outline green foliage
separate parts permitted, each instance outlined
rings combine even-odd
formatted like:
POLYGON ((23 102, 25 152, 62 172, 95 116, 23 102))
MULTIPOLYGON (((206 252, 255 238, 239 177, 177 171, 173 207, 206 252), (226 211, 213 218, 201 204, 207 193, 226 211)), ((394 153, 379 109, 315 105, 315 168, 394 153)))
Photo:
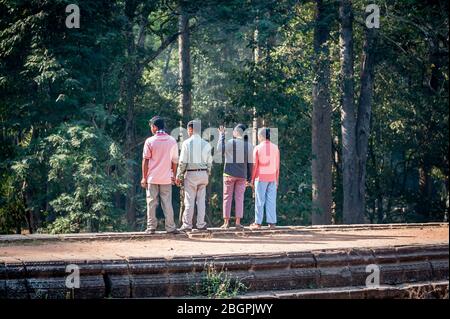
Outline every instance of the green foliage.
MULTIPOLYGON (((118 145, 102 132, 84 124, 78 124, 62 124, 50 135, 43 139, 39 140, 35 148, 35 154, 22 161, 13 162, 11 169, 18 183, 22 182, 29 184, 28 188, 35 192, 41 185, 45 185, 46 191, 44 200, 48 203, 50 211, 45 211, 41 213, 47 220, 43 229, 52 233, 90 231, 121 230, 121 210, 113 206, 112 202, 113 196, 123 194, 129 185, 122 180, 121 171, 125 160, 118 145), (46 171, 47 180, 33 180, 36 171, 46 171)), ((39 207, 40 197, 30 199, 29 206, 39 207)), ((14 204, 14 198, 7 198, 9 205, 14 204)))
MULTIPOLYGON (((125 190, 136 187, 136 212, 138 229, 145 225, 145 196, 138 184, 143 141, 149 136, 147 122, 155 113, 165 117, 169 131, 179 124, 178 50, 176 40, 143 67, 143 73, 129 82, 130 73, 157 50, 163 41, 177 31, 177 1, 139 1, 84 0, 77 2, 81 10, 81 29, 65 28, 65 7, 70 1, 0 1, 0 233, 8 233, 24 231, 67 232, 125 230, 125 190), (141 48, 133 50, 130 39, 138 40, 141 30, 146 31, 141 48), (127 128, 135 135, 135 145, 126 145, 127 128), (148 12, 148 23, 142 30, 144 12, 148 12), (130 179, 126 167, 134 167, 130 179), (131 117, 128 107, 131 99, 133 105, 131 117)), ((268 126, 277 128, 281 159, 281 176, 277 206, 280 225, 309 225, 311 213, 311 101, 313 54, 314 2, 291 0, 274 1, 207 0, 189 2, 188 9, 191 15, 191 46, 193 117, 202 119, 203 127, 233 126, 239 122, 251 125, 253 108, 268 126)), ((381 1, 381 26, 377 43, 375 81, 367 171, 367 219, 372 222, 397 222, 442 220, 448 205, 448 15, 448 1, 423 2, 413 0, 399 2, 381 1)), ((342 190, 340 151, 339 26, 335 15, 330 15, 331 100, 333 108, 333 193, 335 222, 341 222, 342 190)), ((209 219, 211 226, 219 225, 222 218, 222 164, 215 164, 209 186, 209 219)), ((363 35, 362 18, 366 1, 353 1, 355 17, 355 75, 360 72, 363 35)), ((251 191, 246 192, 244 223, 252 223, 254 207, 251 191)), ((178 191, 173 189, 174 210, 179 211, 178 191)))
POLYGON ((206 268, 206 275, 199 284, 193 290, 195 296, 205 296, 211 299, 218 299, 233 298, 241 294, 246 292, 247 288, 238 278, 232 278, 226 270, 218 272, 213 264, 209 264, 206 268))
POLYGON ((25 209, 23 200, 20 195, 16 190, 18 185, 14 185, 13 177, 9 176, 5 177, 7 178, 2 178, 2 183, 0 187, 0 233, 9 233, 13 232, 20 233, 21 229, 20 225, 22 224, 25 219, 25 209))
POLYGON ((50 189, 54 191, 56 197, 48 203, 56 213, 55 221, 48 226, 46 230, 54 233, 69 232, 78 232, 84 229, 88 229, 92 231, 100 231, 116 229, 120 229, 121 221, 120 217, 122 212, 113 206, 112 199, 115 194, 124 194, 128 186, 122 179, 119 171, 125 160, 117 144, 99 131, 82 125, 68 125, 64 124, 57 128, 56 132, 45 139, 41 146, 45 154, 51 154, 47 160, 49 164, 48 179, 50 189))
POLYGON ((0 70, 2 98, 0 103, 1 143, 3 152, 1 156, 2 178, 1 217, 11 222, 2 224, 1 232, 10 232, 12 219, 19 230, 25 223, 31 232, 39 228, 43 231, 58 232, 117 230, 123 229, 122 221, 123 209, 118 202, 128 182, 122 178, 124 158, 120 141, 111 132, 119 114, 111 112, 118 99, 118 71, 121 59, 118 55, 122 47, 122 35, 118 31, 121 25, 120 16, 116 15, 120 5, 105 1, 83 1, 79 3, 82 12, 83 30, 69 30, 64 25, 66 1, 38 2, 2 2, 0 8, 2 13, 0 39, 0 70))

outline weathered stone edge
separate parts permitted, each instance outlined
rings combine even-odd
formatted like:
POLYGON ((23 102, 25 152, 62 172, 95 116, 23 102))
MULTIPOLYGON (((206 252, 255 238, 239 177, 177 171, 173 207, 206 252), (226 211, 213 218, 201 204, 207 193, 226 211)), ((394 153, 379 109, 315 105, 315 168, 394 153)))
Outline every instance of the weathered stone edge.
POLYGON ((25 242, 71 241, 102 240, 111 240, 156 239, 183 238, 214 237, 255 236, 269 234, 290 234, 301 233, 305 231, 347 231, 380 229, 406 229, 430 227, 448 227, 449 223, 417 223, 403 224, 371 224, 349 225, 331 225, 309 226, 279 226, 274 230, 264 227, 260 230, 251 230, 247 228, 243 231, 237 231, 232 228, 228 230, 224 230, 217 228, 209 228, 208 231, 195 231, 188 234, 180 234, 174 235, 163 232, 157 232, 154 234, 148 234, 144 232, 104 233, 88 233, 52 235, 48 234, 8 235, 0 235, 0 244, 7 244, 25 242))
POLYGON ((0 264, 0 298, 64 298, 69 296, 74 298, 133 297, 157 297, 190 295, 191 289, 199 285, 205 277, 205 268, 212 264, 218 271, 225 270, 234 277, 240 278, 252 291, 259 290, 354 286, 363 285, 368 274, 366 267, 371 264, 379 266, 381 283, 390 285, 408 282, 440 280, 448 280, 448 244, 438 245, 406 246, 371 248, 320 250, 308 252, 293 252, 273 254, 260 254, 217 256, 196 256, 176 257, 172 259, 158 258, 136 258, 96 261, 54 261, 6 263, 0 264), (65 285, 67 264, 75 264, 80 267, 82 288, 69 291, 65 285))
POLYGON ((449 281, 448 281, 426 282, 411 283, 395 285, 381 285, 378 287, 369 287, 365 286, 329 288, 319 289, 312 289, 260 292, 251 293, 237 296, 237 299, 380 299, 391 298, 414 299, 449 299, 449 281))

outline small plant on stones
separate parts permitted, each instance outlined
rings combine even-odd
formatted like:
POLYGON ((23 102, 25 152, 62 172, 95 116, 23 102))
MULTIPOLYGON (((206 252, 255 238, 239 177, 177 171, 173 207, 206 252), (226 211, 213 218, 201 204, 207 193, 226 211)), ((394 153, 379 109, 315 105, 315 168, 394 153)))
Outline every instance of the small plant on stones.
POLYGON ((232 298, 247 291, 248 288, 238 279, 240 278, 233 277, 225 270, 218 271, 213 264, 208 264, 210 265, 206 265, 206 276, 202 280, 200 284, 196 286, 196 295, 202 296, 206 296, 208 298, 213 299, 232 298))

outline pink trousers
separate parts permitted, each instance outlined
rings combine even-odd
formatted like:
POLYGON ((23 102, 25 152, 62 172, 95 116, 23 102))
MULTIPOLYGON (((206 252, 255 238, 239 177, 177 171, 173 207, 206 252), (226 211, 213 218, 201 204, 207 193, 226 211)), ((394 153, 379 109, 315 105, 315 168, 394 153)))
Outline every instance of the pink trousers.
POLYGON ((232 205, 233 195, 234 193, 235 207, 235 214, 237 218, 242 218, 243 216, 244 197, 246 186, 246 179, 244 178, 229 176, 224 176, 223 179, 224 183, 223 188, 223 218, 230 218, 231 214, 231 209, 232 205))

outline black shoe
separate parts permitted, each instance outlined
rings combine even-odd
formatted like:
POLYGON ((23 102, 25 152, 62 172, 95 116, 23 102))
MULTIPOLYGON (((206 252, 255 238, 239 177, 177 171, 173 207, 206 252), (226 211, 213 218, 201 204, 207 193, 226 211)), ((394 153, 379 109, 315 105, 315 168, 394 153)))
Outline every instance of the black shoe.
POLYGON ((198 231, 206 231, 209 229, 205 226, 202 228, 197 228, 198 231))
POLYGON ((155 234, 156 230, 155 229, 151 229, 147 228, 145 231, 145 233, 150 234, 155 234))
POLYGON ((180 231, 176 229, 172 231, 167 231, 167 234, 175 234, 173 235, 177 234, 180 234, 180 231))

